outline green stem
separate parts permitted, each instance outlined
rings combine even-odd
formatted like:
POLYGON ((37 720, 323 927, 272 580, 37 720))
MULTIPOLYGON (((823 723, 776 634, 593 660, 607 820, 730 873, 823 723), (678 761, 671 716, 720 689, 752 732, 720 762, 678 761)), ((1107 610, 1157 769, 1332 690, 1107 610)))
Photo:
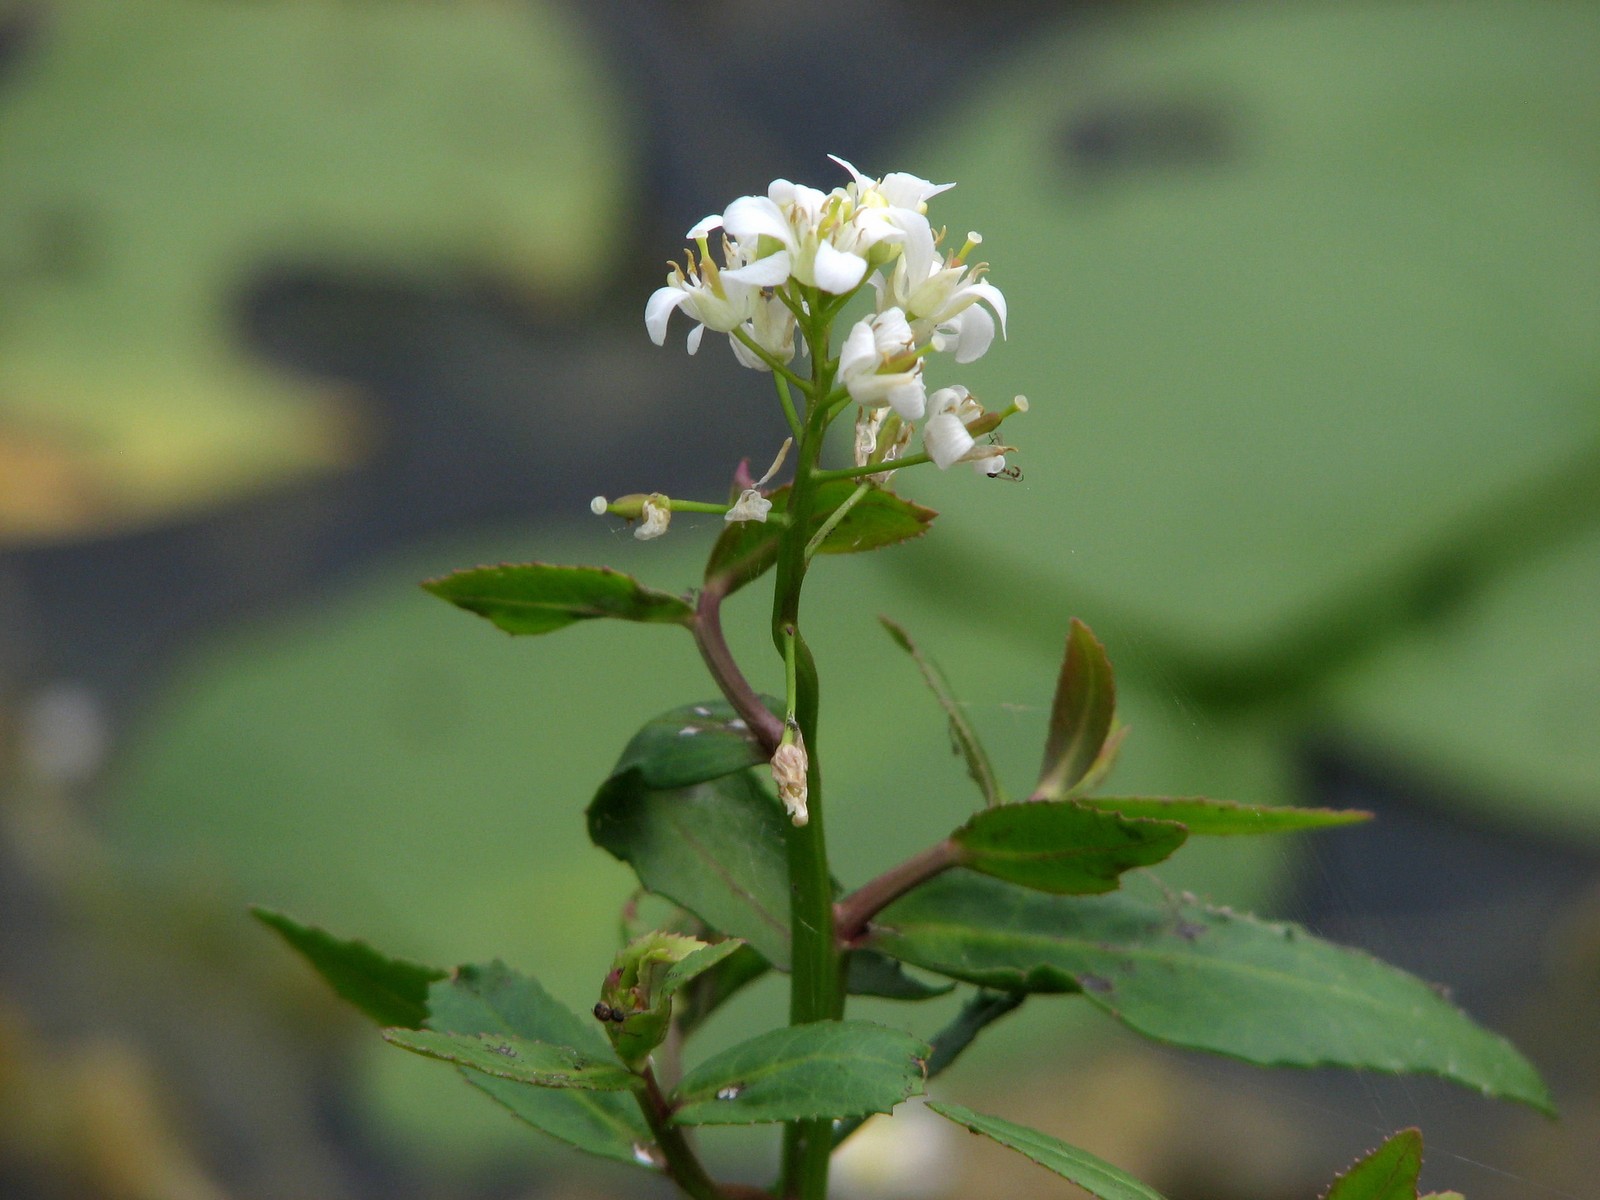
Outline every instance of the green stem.
POLYGON ((726 514, 731 507, 729 503, 703 502, 673 498, 669 498, 668 508, 673 512, 705 513, 712 514, 726 514))
POLYGON ((640 1075, 645 1085, 643 1089, 635 1089, 634 1094, 665 1161, 666 1172, 684 1192, 695 1200, 725 1200, 724 1194, 708 1174, 680 1129, 671 1123, 671 1106, 663 1094, 650 1067, 646 1065, 640 1075))
POLYGON ((738 667, 727 644, 720 622, 720 607, 728 585, 725 579, 708 580, 697 601, 695 617, 690 628, 707 669, 725 696, 769 755, 775 751, 783 734, 784 726, 766 707, 738 667))
POLYGON ((847 896, 835 908, 835 932, 842 946, 849 946, 864 935, 869 920, 896 899, 922 883, 961 863, 962 848, 950 838, 946 839, 891 868, 847 896))
POLYGON ((775 377, 783 379, 797 387, 804 393, 809 394, 809 384, 794 372, 784 363, 763 347, 742 327, 736 327, 730 332, 774 372, 775 377))
POLYGON ((903 468, 925 464, 933 460, 925 452, 898 459, 868 464, 862 466, 818 471, 815 476, 818 482, 855 478, 888 470, 898 470, 903 468))
MULTIPOLYGON (((809 821, 786 829, 791 902, 791 1026, 836 1018, 843 1015, 840 952, 834 936, 832 883, 827 861, 818 729, 819 687, 815 662, 800 630, 800 598, 807 566, 807 539, 820 473, 818 465, 829 414, 823 405, 812 405, 800 444, 795 479, 788 509, 791 523, 781 538, 776 567, 772 631, 775 646, 793 671, 792 708, 808 757, 807 781, 809 821)), ((825 1200, 832 1143, 831 1120, 790 1122, 785 1131, 781 1193, 802 1200, 825 1200)), ((814 373, 808 396, 826 396, 832 381, 825 324, 804 327, 814 373)), ((817 297, 809 297, 814 312, 817 297)))
POLYGON ((784 413, 794 438, 798 444, 804 437, 804 429, 793 401, 788 380, 781 375, 774 374, 774 379, 784 413))
POLYGON ((871 485, 863 481, 829 516, 807 544, 805 548, 805 558, 809 560, 826 539, 870 489, 871 485))

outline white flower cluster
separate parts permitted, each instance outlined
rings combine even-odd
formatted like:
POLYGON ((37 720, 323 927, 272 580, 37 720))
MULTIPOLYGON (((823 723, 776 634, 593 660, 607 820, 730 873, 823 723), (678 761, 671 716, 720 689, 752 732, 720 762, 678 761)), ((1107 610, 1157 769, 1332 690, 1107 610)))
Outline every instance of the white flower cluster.
POLYGON ((671 312, 680 308, 696 323, 688 337, 688 352, 695 353, 706 328, 729 335, 733 352, 743 365, 760 371, 790 362, 796 354, 796 312, 809 313, 806 291, 843 298, 870 282, 875 312, 851 327, 840 352, 836 382, 873 417, 857 430, 858 466, 898 458, 911 436, 910 423, 924 419, 924 451, 941 469, 964 460, 990 476, 1005 469, 1004 448, 979 443, 972 429, 994 424, 963 388, 944 388, 928 395, 922 379, 928 355, 949 350, 958 364, 982 356, 994 339, 997 319, 1003 337, 1007 310, 1002 292, 984 280, 987 265, 966 260, 982 239, 971 232, 959 251, 943 254, 927 216, 927 200, 950 188, 903 172, 872 179, 836 157, 853 182, 828 192, 779 179, 762 196, 745 196, 697 224, 687 235, 696 246, 647 302, 644 322, 653 341, 663 345, 671 312), (713 256, 708 240, 721 229, 721 265, 713 256))

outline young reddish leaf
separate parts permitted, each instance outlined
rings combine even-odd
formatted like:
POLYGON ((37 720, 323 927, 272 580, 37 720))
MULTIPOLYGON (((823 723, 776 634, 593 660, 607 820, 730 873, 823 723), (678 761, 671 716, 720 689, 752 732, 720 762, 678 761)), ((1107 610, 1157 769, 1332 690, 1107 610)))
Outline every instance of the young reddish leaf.
POLYGON ((1042 768, 1033 799, 1042 800, 1059 799, 1071 795, 1075 787, 1091 773, 1110 732, 1115 708, 1115 690, 1111 666, 1102 646, 1086 625, 1074 617, 1068 633, 1066 649, 1054 699, 1042 768))

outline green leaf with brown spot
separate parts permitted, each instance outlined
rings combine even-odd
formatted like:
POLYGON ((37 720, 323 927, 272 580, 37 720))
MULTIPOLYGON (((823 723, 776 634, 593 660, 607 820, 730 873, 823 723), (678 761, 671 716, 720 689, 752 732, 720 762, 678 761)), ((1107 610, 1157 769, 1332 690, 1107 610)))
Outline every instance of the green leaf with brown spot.
POLYGON ((1082 993, 1090 1002, 1142 1034, 1178 1045, 1220 1053, 1263 1065, 1342 1066, 1391 1072, 1436 1074, 1489 1095, 1521 1101, 1549 1113, 1552 1101, 1537 1072, 1510 1043, 1478 1025, 1427 983, 1362 953, 1323 941, 1292 924, 1271 922, 1181 899, 1148 882, 1104 896, 1053 896, 957 868, 931 880, 880 912, 866 944, 918 967, 999 990, 1082 993))

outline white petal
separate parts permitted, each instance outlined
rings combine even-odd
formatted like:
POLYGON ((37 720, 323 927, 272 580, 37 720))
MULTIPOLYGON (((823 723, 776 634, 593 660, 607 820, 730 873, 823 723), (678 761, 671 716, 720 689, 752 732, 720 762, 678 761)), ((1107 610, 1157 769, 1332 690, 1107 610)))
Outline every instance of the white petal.
POLYGON ((934 462, 942 469, 947 469, 974 447, 975 441, 962 423, 951 412, 940 412, 929 418, 923 428, 923 438, 924 448, 934 462))
POLYGON ((697 324, 689 333, 687 339, 687 352, 692 356, 697 352, 706 327, 702 324, 697 324))
POLYGON ((896 209, 891 211, 895 222, 905 233, 904 253, 908 290, 915 291, 935 270, 937 253, 931 227, 926 217, 912 210, 896 209))
POLYGON ((869 184, 871 180, 861 174, 859 170, 849 162, 838 156, 829 154, 828 158, 846 170, 852 177, 858 186, 869 184))
POLYGON ((928 199, 952 188, 955 184, 936 185, 925 179, 902 172, 893 172, 884 176, 880 185, 880 190, 891 206, 914 209, 928 199))
POLYGON ((990 477, 998 475, 1006 467, 1006 460, 1004 455, 996 455, 973 460, 972 465, 978 474, 990 477))
POLYGON ((647 302, 645 313, 645 323, 651 340, 659 346, 664 344, 667 326, 672 311, 679 307, 688 297, 688 293, 678 287, 666 286, 655 291, 647 302))
POLYGON ((855 255, 838 250, 825 240, 818 245, 813 267, 813 272, 816 284, 821 290, 837 295, 842 295, 852 291, 864 280, 868 267, 865 260, 855 255))
POLYGON ((871 321, 864 318, 853 326, 842 348, 839 363, 839 376, 847 380, 864 371, 870 371, 876 367, 878 358, 873 327, 871 321))
POLYGON ((791 255, 785 250, 758 259, 746 266, 733 270, 721 272, 721 278, 751 285, 757 287, 776 287, 787 281, 791 272, 791 255))
POLYGON ((742 240, 768 236, 776 239, 792 252, 796 247, 793 231, 777 204, 770 197, 746 196, 737 199, 730 204, 723 215, 724 226, 735 239, 742 240))
POLYGON ((911 380, 896 385, 889 390, 887 398, 890 406, 906 421, 919 420, 924 415, 926 399, 924 387, 919 374, 911 380))
POLYGON ((957 410, 970 394, 963 385, 952 385, 937 390, 928 397, 928 411, 934 415, 957 410))
POLYGON ((902 353, 910 349, 914 341, 912 330, 903 313, 897 306, 884 311, 872 320, 876 348, 880 354, 887 355, 902 353))
POLYGON ((729 341, 730 346, 736 358, 742 366, 751 369, 770 372, 770 367, 741 341, 736 337, 730 336, 729 341))
POLYGON ((999 289, 990 284, 981 281, 967 285, 961 290, 972 294, 988 303, 993 309, 1000 322, 1002 336, 1004 336, 1007 317, 1007 311, 1005 299, 999 289))
POLYGON ((981 357, 992 343, 994 336, 994 320, 986 308, 976 305, 967 308, 952 321, 958 338, 953 357, 958 364, 969 363, 981 357))
POLYGON ((723 225, 723 217, 719 214, 712 214, 704 218, 690 229, 685 236, 689 241, 697 241, 723 225))

